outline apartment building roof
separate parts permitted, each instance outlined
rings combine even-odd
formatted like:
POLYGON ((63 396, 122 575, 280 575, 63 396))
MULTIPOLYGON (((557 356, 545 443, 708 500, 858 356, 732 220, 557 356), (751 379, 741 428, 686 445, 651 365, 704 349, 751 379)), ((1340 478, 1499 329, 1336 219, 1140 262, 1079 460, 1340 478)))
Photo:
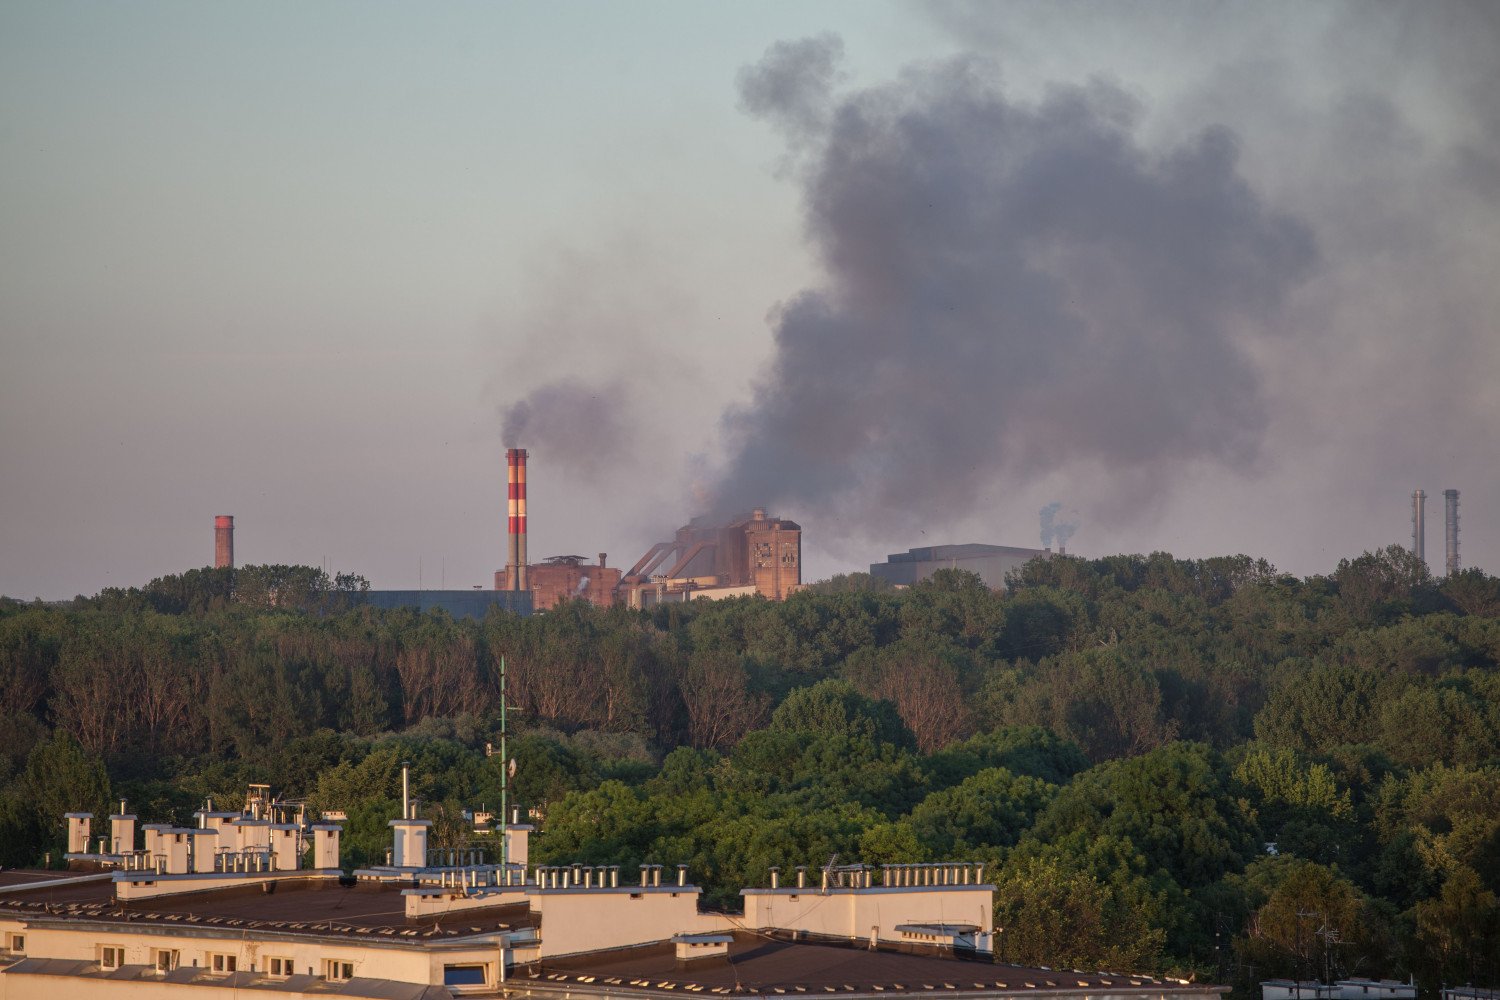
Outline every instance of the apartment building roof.
POLYGON ((972 959, 829 941, 797 940, 762 932, 734 931, 727 959, 705 959, 680 964, 672 945, 655 945, 551 960, 513 972, 510 987, 535 992, 665 993, 669 992, 785 996, 840 994, 859 996, 1077 994, 1080 990, 1107 991, 1112 995, 1157 995, 1213 990, 1145 976, 1051 970, 993 963, 988 956, 972 959))
POLYGON ((523 898, 512 904, 407 919, 401 890, 410 886, 399 882, 361 882, 351 885, 329 878, 293 879, 129 901, 115 901, 110 880, 53 886, 41 881, 35 888, 0 896, 0 911, 23 915, 34 922, 54 917, 77 920, 221 931, 228 929, 249 929, 269 933, 429 941, 535 926, 538 918, 523 898))

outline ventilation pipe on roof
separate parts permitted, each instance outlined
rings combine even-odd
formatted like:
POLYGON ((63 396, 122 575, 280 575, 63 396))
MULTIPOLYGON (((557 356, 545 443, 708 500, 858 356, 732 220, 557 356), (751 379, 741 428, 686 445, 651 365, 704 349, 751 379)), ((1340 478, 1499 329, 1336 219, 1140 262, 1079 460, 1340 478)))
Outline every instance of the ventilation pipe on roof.
POLYGON ((779 867, 773 866, 769 868, 770 886, 773 890, 779 888, 779 879, 780 871, 779 867))
POLYGON ((685 887, 687 883, 686 880, 687 868, 688 866, 684 864, 677 865, 678 877, 677 883, 679 887, 685 887))

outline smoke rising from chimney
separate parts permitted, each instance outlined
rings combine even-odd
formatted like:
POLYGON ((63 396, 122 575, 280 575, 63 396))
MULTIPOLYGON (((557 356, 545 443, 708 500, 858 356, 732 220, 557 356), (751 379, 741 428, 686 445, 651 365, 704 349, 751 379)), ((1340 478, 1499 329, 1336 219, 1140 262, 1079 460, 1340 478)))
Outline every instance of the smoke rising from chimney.
POLYGON ((724 511, 746 496, 819 519, 820 531, 851 533, 908 528, 940 511, 946 519, 973 514, 985 487, 999 479, 1082 467, 1130 484, 1135 497, 1157 490, 1163 472, 1188 463, 1253 463, 1268 419, 1260 374, 1246 351, 1254 338, 1276 328, 1283 299, 1313 271, 1317 257, 1310 229, 1266 205, 1238 173, 1235 135, 1216 127, 1165 153, 1144 149, 1135 135, 1140 109, 1126 93, 1104 83, 1056 88, 1035 106, 1007 100, 989 63, 969 58, 909 69, 894 83, 849 93, 834 92, 841 42, 825 37, 774 46, 739 78, 742 106, 783 133, 803 192, 806 231, 827 278, 782 303, 773 317, 777 352, 746 405, 729 409, 721 421, 728 448, 714 495, 724 511))
POLYGON ((628 444, 628 393, 619 381, 589 383, 576 379, 560 379, 541 386, 505 409, 502 418, 502 443, 508 448, 525 446, 528 450, 545 456, 545 460, 555 467, 567 467, 583 474, 595 474, 608 467, 628 444))
POLYGON ((1045 548, 1049 548, 1055 543, 1061 551, 1065 547, 1067 542, 1076 532, 1080 525, 1076 510, 1070 510, 1068 520, 1058 521, 1057 516, 1064 506, 1061 501, 1053 501, 1039 511, 1041 544, 1045 548))

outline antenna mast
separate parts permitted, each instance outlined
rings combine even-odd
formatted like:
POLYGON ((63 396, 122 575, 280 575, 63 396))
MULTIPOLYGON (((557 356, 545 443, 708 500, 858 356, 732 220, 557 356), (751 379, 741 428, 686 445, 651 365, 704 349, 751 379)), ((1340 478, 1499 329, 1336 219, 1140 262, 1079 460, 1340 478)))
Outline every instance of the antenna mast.
POLYGON ((501 877, 508 880, 508 829, 509 823, 508 798, 509 760, 507 746, 506 662, 503 654, 500 659, 500 707, 501 719, 500 742, 501 770, 501 802, 500 823, 501 841, 501 877))

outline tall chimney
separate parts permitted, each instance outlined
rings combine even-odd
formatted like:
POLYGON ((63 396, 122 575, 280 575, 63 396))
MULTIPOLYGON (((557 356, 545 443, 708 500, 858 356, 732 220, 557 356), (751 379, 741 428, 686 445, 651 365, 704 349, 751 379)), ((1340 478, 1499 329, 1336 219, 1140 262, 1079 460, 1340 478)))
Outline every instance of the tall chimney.
POLYGON ((233 568, 234 564, 233 537, 234 527, 233 515, 220 515, 215 517, 215 558, 214 567, 218 569, 233 568))
POLYGON ((507 590, 520 591, 529 589, 527 569, 526 480, 527 450, 518 448, 507 449, 508 493, 508 535, 507 590))
POLYGON ((1451 576, 1457 574, 1461 567, 1459 553, 1459 489, 1444 489, 1446 519, 1445 517, 1446 574, 1451 576))
POLYGON ((1413 523, 1412 552, 1419 561, 1425 562, 1425 502, 1426 496, 1424 490, 1418 489, 1412 495, 1413 508, 1412 513, 1413 523))

